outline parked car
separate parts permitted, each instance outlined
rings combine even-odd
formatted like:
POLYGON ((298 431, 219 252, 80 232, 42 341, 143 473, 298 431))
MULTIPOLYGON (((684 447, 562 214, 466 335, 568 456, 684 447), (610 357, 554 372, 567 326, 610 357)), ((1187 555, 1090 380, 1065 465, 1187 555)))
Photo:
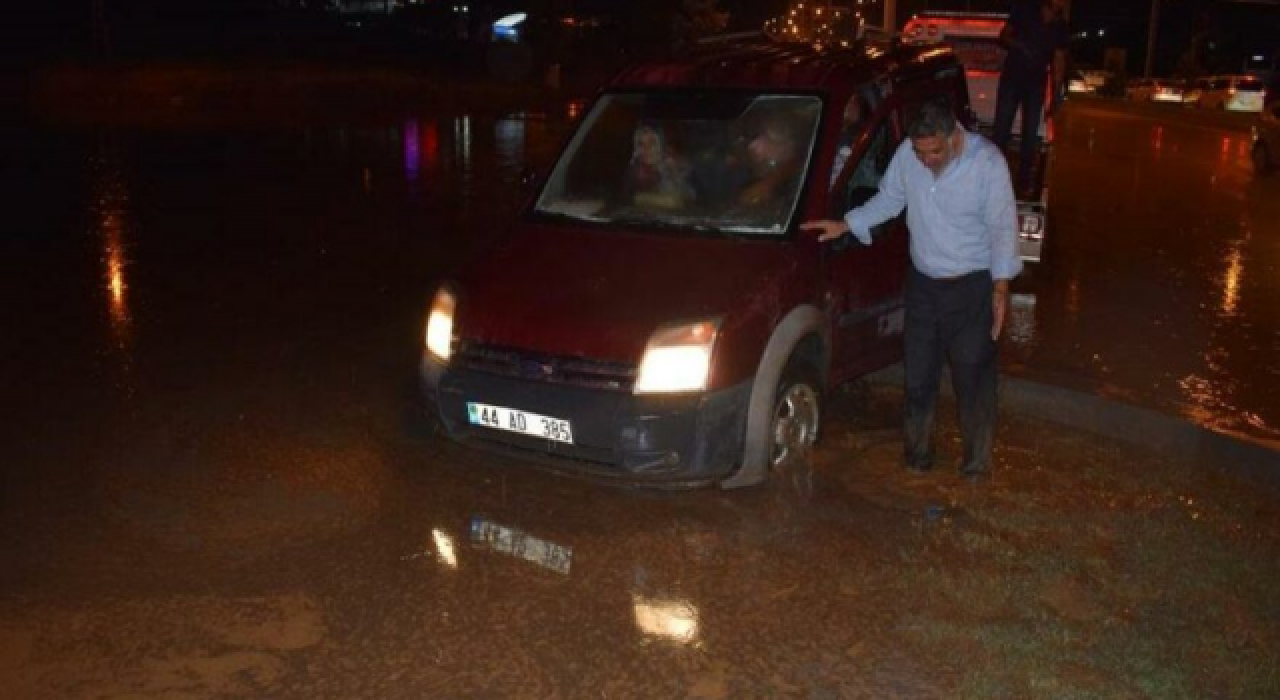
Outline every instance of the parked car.
POLYGON ((1251 154, 1255 170, 1259 174, 1266 174, 1274 170, 1280 163, 1280 98, 1272 100, 1260 114, 1257 120, 1252 127, 1252 143, 1251 154))
POLYGON ((1080 71, 1073 71, 1067 75, 1066 85, 1066 89, 1069 94, 1082 95, 1094 94, 1094 89, 1086 80, 1085 76, 1080 71))
POLYGON ((1159 81, 1149 78, 1137 78, 1131 79, 1126 87, 1126 92, 1125 96, 1127 100, 1144 102, 1152 100, 1155 93, 1159 86, 1159 81))
POLYGON ((1098 69, 1086 69, 1080 71, 1081 77, 1087 87, 1089 92, 1094 93, 1102 92, 1105 86, 1112 80, 1114 75, 1111 71, 1098 69))
POLYGON ((447 437, 472 445, 517 454, 550 468, 643 484, 747 486, 803 458, 819 435, 825 394, 837 385, 900 360, 908 238, 903 218, 886 223, 871 246, 821 242, 797 226, 802 220, 840 215, 872 196, 903 134, 904 116, 923 100, 946 96, 967 113, 967 96, 961 66, 950 49, 889 44, 825 53, 807 45, 740 39, 698 48, 683 58, 627 68, 596 97, 527 206, 498 246, 440 286, 429 307, 421 371, 426 400, 447 437), (846 106, 855 98, 864 109, 850 139, 841 139, 846 106), (767 179, 773 192, 757 191, 755 184, 767 179))
POLYGON ((1190 101, 1192 91, 1187 88, 1187 84, 1183 81, 1170 79, 1157 80, 1152 90, 1150 98, 1152 102, 1170 104, 1186 105, 1190 101))
POLYGON ((1244 112, 1262 112, 1265 88, 1264 82, 1260 78, 1253 76, 1217 76, 1197 81, 1196 105, 1204 108, 1244 112))
POLYGON ((1126 89, 1126 98, 1132 101, 1147 102, 1160 102, 1182 104, 1184 100, 1184 85, 1181 81, 1165 78, 1137 78, 1130 81, 1126 89))

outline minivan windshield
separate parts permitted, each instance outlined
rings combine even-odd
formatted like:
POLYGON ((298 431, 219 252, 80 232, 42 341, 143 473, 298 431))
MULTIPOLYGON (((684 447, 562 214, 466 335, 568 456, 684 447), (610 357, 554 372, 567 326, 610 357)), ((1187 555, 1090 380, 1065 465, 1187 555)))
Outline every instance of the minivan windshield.
POLYGON ((785 233, 794 214, 813 152, 822 103, 817 96, 747 93, 732 91, 670 91, 666 92, 618 92, 603 95, 585 117, 549 177, 535 205, 535 213, 593 222, 653 227, 683 231, 711 231, 772 237, 785 233))

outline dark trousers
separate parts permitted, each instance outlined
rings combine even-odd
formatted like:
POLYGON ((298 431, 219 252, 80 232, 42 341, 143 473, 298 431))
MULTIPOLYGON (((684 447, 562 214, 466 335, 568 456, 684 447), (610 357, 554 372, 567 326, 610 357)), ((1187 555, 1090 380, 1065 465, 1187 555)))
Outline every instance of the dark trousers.
POLYGON ((905 456, 909 466, 924 470, 932 465, 934 414, 944 360, 950 367, 964 447, 963 469, 967 472, 985 471, 990 466, 996 414, 997 378, 996 343, 991 339, 993 282, 989 272, 981 271, 950 280, 934 280, 911 267, 907 284, 905 310, 905 369, 906 391, 905 424, 905 456))
POLYGON ((1031 186, 1031 175, 1040 144, 1039 134, 1041 114, 1044 106, 1045 77, 1033 78, 1006 71, 1000 75, 993 129, 993 142, 1003 150, 1011 140, 1013 123, 1019 107, 1022 113, 1021 144, 1017 177, 1014 186, 1021 193, 1031 186))

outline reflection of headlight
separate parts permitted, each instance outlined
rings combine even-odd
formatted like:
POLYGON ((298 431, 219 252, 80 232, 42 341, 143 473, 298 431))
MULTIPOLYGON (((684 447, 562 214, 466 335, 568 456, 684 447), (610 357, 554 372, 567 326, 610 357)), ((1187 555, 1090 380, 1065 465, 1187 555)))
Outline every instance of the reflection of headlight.
POLYGON ((425 338, 425 343, 428 350, 435 358, 446 363, 450 358, 453 330, 453 324, 456 307, 455 297, 448 290, 441 288, 437 293, 432 303, 427 323, 425 338))
POLYGON ((700 391, 706 388, 709 375, 712 352, 719 328, 719 320, 709 320, 700 322, 660 328, 651 336, 641 362, 634 390, 636 394, 700 391))
POLYGON ((678 642, 687 643, 695 641, 698 635, 698 612, 690 603, 680 600, 655 600, 633 594, 633 607, 636 626, 646 634, 667 638, 678 642))
POLYGON ((458 568, 458 562, 454 545, 452 538, 441 529, 432 529, 432 535, 440 561, 450 568, 454 569, 458 568))

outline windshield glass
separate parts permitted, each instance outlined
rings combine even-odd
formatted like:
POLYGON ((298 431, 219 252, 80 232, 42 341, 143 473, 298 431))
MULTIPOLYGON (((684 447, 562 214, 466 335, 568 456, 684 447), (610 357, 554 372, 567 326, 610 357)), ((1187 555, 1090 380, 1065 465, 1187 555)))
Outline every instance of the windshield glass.
POLYGON ((536 212, 582 220, 758 235, 784 234, 795 211, 812 153, 821 107, 819 97, 731 92, 679 93, 618 93, 603 95, 583 121, 550 176, 536 204, 536 212))

